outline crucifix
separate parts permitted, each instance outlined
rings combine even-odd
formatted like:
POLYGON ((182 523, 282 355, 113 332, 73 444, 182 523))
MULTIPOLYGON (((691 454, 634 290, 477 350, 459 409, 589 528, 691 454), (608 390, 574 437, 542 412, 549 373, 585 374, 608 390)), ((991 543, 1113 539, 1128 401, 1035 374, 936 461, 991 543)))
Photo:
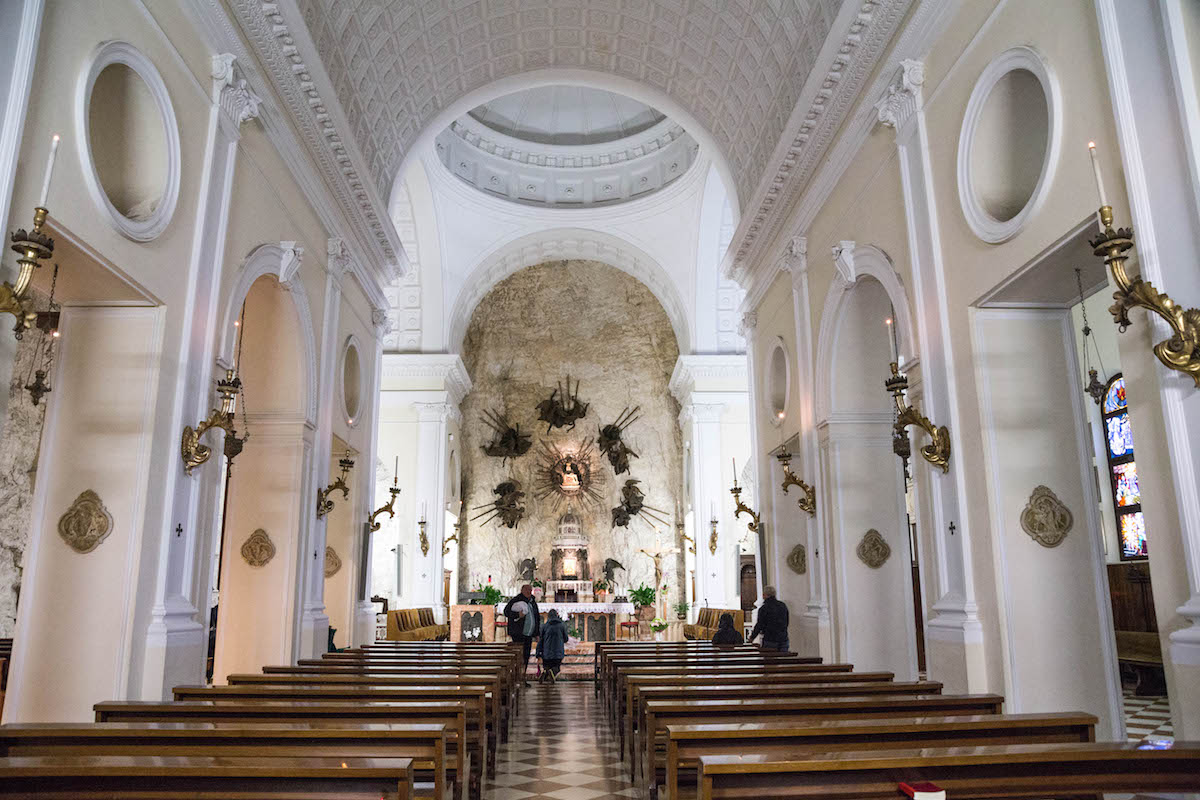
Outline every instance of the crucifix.
POLYGON ((654 549, 641 548, 637 552, 644 554, 651 558, 654 562, 656 602, 657 612, 656 616, 665 619, 664 602, 662 597, 663 575, 661 562, 663 557, 680 552, 678 547, 665 547, 659 542, 657 526, 655 527, 656 535, 656 545, 654 549))

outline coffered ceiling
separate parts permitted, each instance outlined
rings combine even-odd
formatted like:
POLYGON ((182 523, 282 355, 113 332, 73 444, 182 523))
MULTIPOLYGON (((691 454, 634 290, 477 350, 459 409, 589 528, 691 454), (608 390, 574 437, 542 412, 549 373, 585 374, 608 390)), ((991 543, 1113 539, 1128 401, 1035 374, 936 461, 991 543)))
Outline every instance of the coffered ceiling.
POLYGON ((842 3, 837 0, 460 0, 456 2, 396 0, 299 0, 298 5, 378 191, 387 196, 404 155, 438 113, 469 93, 505 77, 548 67, 580 68, 629 79, 666 93, 707 129, 731 167, 740 199, 747 199, 764 172, 842 3))

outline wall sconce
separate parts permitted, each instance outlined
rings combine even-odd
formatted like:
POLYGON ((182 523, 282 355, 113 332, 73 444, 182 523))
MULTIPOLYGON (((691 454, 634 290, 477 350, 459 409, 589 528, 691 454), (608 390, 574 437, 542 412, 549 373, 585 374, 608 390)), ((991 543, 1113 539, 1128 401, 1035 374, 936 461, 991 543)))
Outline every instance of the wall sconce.
MULTIPOLYGON (((718 521, 714 516, 710 521, 710 537, 708 546, 711 554, 715 556, 718 548, 718 521)), ((739 507, 741 507, 740 500, 739 502, 739 507)), ((694 547, 692 551, 694 554, 694 547)))
POLYGON ((798 507, 811 516, 815 516, 816 506, 815 488, 809 485, 795 475, 790 469, 790 462, 791 454, 785 450, 777 456, 783 468, 784 478, 782 485, 782 490, 786 495, 791 486, 797 486, 805 495, 798 500, 798 507))
POLYGON ((217 389, 221 400, 219 409, 212 409, 207 419, 201 421, 195 429, 190 426, 185 426, 181 443, 181 455, 184 465, 185 474, 190 475, 194 469, 207 461, 211 455, 211 448, 200 443, 201 437, 210 430, 218 428, 226 431, 224 450, 226 456, 230 461, 240 453, 249 437, 237 438, 235 427, 236 401, 242 387, 240 379, 234 369, 227 369, 224 378, 217 382, 217 389))
MULTIPOLYGON (((742 488, 738 486, 736 475, 736 461, 734 461, 734 481, 733 486, 730 491, 735 500, 735 519, 739 517, 743 512, 751 516, 752 522, 748 523, 747 528, 750 532, 757 533, 761 532, 762 528, 761 521, 759 513, 755 511, 741 501, 740 496, 742 488)), ((713 549, 713 540, 710 538, 710 549, 715 553, 713 549)), ((716 520, 714 515, 713 521, 715 537, 715 524, 716 520)))
POLYGON ((1107 202, 1094 142, 1089 142, 1088 146, 1100 201, 1099 218, 1100 235, 1090 242, 1095 254, 1103 258, 1118 288, 1114 295, 1115 302, 1109 310, 1122 333, 1132 324, 1127 314, 1130 308, 1140 307, 1157 314, 1169 324, 1174 335, 1154 345, 1153 352, 1166 367, 1188 374, 1200 389, 1200 309, 1185 309, 1178 306, 1169 297, 1141 278, 1130 279, 1125 271, 1126 252, 1133 248, 1132 228, 1112 229, 1113 213, 1111 205, 1107 202))
POLYGON ((335 506, 334 501, 328 499, 329 495, 338 490, 343 491, 343 500, 348 500, 349 494, 349 488, 346 483, 346 479, 355 462, 351 458, 348 450, 346 456, 339 460, 339 465, 341 469, 341 474, 333 483, 318 491, 317 504, 317 518, 324 518, 335 506))
POLYGON ((427 523, 423 512, 421 519, 418 521, 419 531, 419 538, 422 555, 427 557, 430 545, 426 530, 427 523))
POLYGON ((458 542, 459 540, 458 534, 461 528, 461 523, 455 523, 454 527, 456 532, 452 535, 444 540, 442 552, 444 558, 450 551, 449 542, 458 542))
POLYGON ((1127 314, 1131 308, 1141 307, 1162 317, 1172 329, 1172 337, 1153 345, 1153 352, 1166 367, 1188 374, 1200 389, 1200 309, 1182 308, 1148 282, 1139 277, 1130 279, 1125 270, 1126 254, 1133 246, 1131 228, 1112 229, 1113 215, 1111 206, 1105 204, 1098 210, 1103 232, 1091 242, 1095 255, 1103 257, 1118 288, 1114 295, 1116 301, 1109 309, 1120 331, 1124 332, 1132 323, 1127 314))
POLYGON ((54 249, 54 241, 42 231, 48 214, 48 209, 40 205, 34 209, 33 225, 31 230, 18 229, 11 234, 12 250, 18 253, 17 263, 20 267, 15 284, 4 282, 0 287, 0 311, 12 314, 16 319, 13 329, 16 338, 20 341, 25 330, 33 326, 39 315, 31 308, 31 300, 27 294, 34 270, 40 266, 40 261, 51 259, 54 249))
MULTIPOLYGON (((369 529, 371 533, 380 530, 382 523, 377 521, 377 517, 386 512, 390 518, 394 518, 394 504, 396 499, 401 491, 394 481, 394 486, 388 488, 390 498, 388 503, 373 511, 369 517, 369 529)), ((398 482, 398 478, 393 480, 398 482)))
POLYGON ((689 543, 688 552, 692 554, 696 554, 695 541, 692 537, 688 536, 685 531, 681 529, 680 532, 680 536, 682 540, 689 543))
MULTIPOLYGON (((924 430, 929 434, 931 442, 920 449, 922 457, 930 463, 941 468, 944 473, 948 472, 948 464, 951 453, 951 447, 948 428, 944 426, 937 427, 914 406, 907 405, 904 395, 908 387, 907 377, 899 372, 897 362, 890 364, 892 377, 885 381, 885 387, 893 396, 897 415, 894 424, 894 430, 900 435, 906 428, 914 425, 924 430)), ((892 449, 896 450, 895 441, 892 449)))

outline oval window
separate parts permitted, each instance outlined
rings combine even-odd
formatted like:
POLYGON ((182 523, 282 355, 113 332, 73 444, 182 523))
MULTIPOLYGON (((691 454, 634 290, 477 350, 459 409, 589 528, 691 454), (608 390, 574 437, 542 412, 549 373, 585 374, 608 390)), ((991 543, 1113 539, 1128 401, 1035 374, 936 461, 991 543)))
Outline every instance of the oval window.
POLYGON ((783 346, 779 343, 774 349, 771 356, 769 366, 768 400, 772 423, 778 426, 785 416, 789 397, 789 367, 786 353, 783 346))
POLYGON ((353 424, 357 419, 359 413, 361 400, 361 367, 358 349, 351 340, 347 345, 343 356, 342 385, 343 402, 348 424, 353 424))

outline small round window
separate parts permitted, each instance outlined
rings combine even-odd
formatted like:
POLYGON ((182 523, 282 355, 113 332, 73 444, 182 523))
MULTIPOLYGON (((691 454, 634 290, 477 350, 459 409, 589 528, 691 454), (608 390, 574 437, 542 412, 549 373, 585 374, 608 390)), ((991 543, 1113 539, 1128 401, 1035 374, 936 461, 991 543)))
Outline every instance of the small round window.
POLYGON ((774 425, 780 425, 786 414, 790 388, 790 373, 786 352, 781 342, 772 351, 768 368, 768 404, 771 415, 770 419, 774 425))
POLYGON ((345 349, 342 360, 342 393, 344 410, 348 424, 354 424, 357 420, 360 410, 362 391, 361 383, 362 375, 359 352, 353 340, 348 340, 345 349))
POLYGON ((136 241, 151 241, 164 231, 173 214, 179 190, 180 152, 176 119, 167 89, 155 67, 143 54, 125 42, 107 42, 96 51, 82 77, 77 107, 78 138, 86 183, 95 203, 109 213, 110 222, 124 235, 136 241))
POLYGON ((984 69, 969 99, 960 138, 958 157, 958 189, 963 212, 972 231, 982 240, 994 244, 1013 238, 1024 226, 1043 200, 1057 161, 1061 128, 1057 84, 1039 53, 1025 46, 1008 49, 984 69))

